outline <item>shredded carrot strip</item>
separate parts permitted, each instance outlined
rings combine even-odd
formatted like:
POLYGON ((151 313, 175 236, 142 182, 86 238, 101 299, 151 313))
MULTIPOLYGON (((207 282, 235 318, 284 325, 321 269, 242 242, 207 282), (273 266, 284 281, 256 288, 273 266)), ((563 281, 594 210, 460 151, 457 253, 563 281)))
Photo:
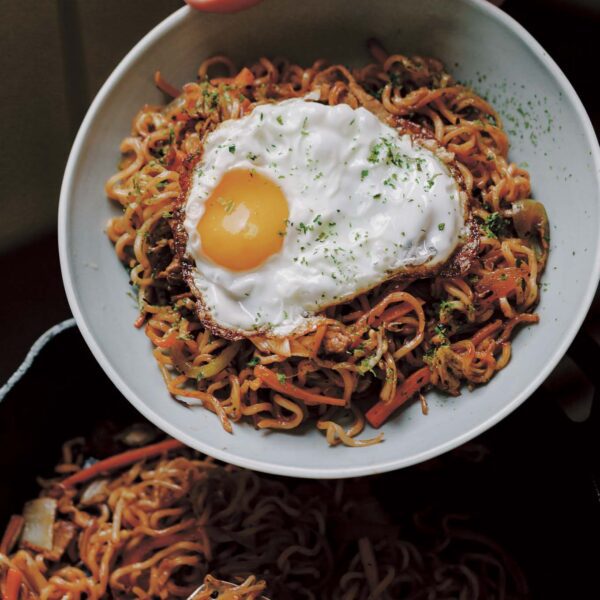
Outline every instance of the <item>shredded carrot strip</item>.
POLYGON ((367 420, 373 427, 377 428, 381 426, 392 413, 412 397, 422 388, 429 383, 431 375, 429 367, 425 366, 420 369, 408 377, 398 388, 394 397, 391 401, 379 401, 372 407, 368 411, 365 416, 367 420))
POLYGON ((20 515, 12 515, 6 528, 0 544, 0 553, 5 555, 9 554, 21 531, 24 524, 24 518, 20 515))
POLYGON ((83 470, 79 471, 68 477, 61 482, 61 487, 70 487, 75 485, 92 479, 98 475, 104 473, 130 465, 143 459, 154 457, 175 449, 186 447, 179 440, 170 439, 161 442, 132 450, 127 451, 100 461, 83 470))
POLYGON ((234 84, 239 87, 245 87, 251 85, 254 81, 254 76, 251 70, 246 67, 244 67, 238 74, 234 79, 234 84))
POLYGON ((483 341, 488 337, 492 335, 498 331, 502 326, 502 320, 497 320, 490 323, 478 331, 471 339, 472 343, 476 347, 483 341))
POLYGON ((168 95, 174 98, 180 95, 181 91, 163 79, 160 71, 156 71, 154 77, 154 81, 156 86, 162 91, 168 95))
POLYGON ((20 571, 12 567, 10 567, 6 578, 5 589, 3 596, 3 600, 18 600, 21 583, 22 579, 22 575, 20 571))
POLYGON ((294 385, 286 381, 280 381, 277 374, 262 365, 257 365, 254 369, 254 375, 260 379, 269 387, 287 396, 301 400, 309 405, 315 405, 324 404, 336 406, 345 406, 345 399, 327 396, 314 393, 294 385))

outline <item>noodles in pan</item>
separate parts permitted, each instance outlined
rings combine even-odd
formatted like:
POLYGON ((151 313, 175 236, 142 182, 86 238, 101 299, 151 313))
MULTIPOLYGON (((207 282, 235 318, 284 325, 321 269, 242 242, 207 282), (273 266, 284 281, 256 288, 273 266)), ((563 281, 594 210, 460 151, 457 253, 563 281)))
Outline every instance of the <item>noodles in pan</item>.
POLYGON ((144 106, 134 119, 132 134, 121 143, 122 160, 118 171, 106 184, 107 195, 122 206, 123 214, 111 220, 107 229, 118 257, 128 268, 141 310, 136 326, 144 328, 154 347, 154 355, 170 393, 184 403, 202 405, 215 413, 226 430, 231 432, 232 422, 248 420, 257 428, 293 429, 310 420, 324 433, 329 444, 365 445, 381 441, 382 433, 370 439, 357 439, 367 421, 376 428, 410 398, 419 398, 426 412, 424 392, 429 385, 455 396, 462 386, 484 384, 510 361, 512 336, 518 325, 538 322, 534 309, 539 299, 539 280, 547 259, 549 227, 543 204, 532 199, 528 172, 507 160, 509 142, 497 112, 473 91, 455 82, 437 59, 388 54, 377 42, 368 43, 374 62, 354 70, 320 60, 305 68, 283 59, 265 59, 238 70, 230 59, 219 55, 201 63, 197 81, 176 89, 156 73, 156 85, 173 98, 167 106, 144 106), (477 226, 476 251, 464 276, 389 281, 347 303, 325 309, 326 323, 304 335, 276 341, 261 337, 231 342, 203 327, 196 314, 195 300, 184 279, 173 237, 173 216, 181 202, 181 184, 186 172, 186 158, 200 153, 206 135, 224 120, 241 118, 258 104, 307 95, 312 92, 324 103, 364 107, 383 119, 395 114, 427 130, 455 158, 470 199, 470 209, 477 226))
POLYGON ((228 600, 258 600, 263 594, 270 599, 361 600, 429 599, 503 600, 527 598, 527 587, 520 570, 496 542, 469 528, 462 517, 449 515, 432 518, 433 512, 409 514, 399 522, 391 521, 370 490, 368 480, 324 482, 284 481, 216 463, 170 440, 138 448, 95 462, 89 460, 83 438, 66 443, 56 479, 44 481, 41 497, 26 504, 23 516, 13 515, 0 544, 0 589, 5 600, 69 600, 111 598, 187 598, 205 581, 205 588, 194 597, 228 600))

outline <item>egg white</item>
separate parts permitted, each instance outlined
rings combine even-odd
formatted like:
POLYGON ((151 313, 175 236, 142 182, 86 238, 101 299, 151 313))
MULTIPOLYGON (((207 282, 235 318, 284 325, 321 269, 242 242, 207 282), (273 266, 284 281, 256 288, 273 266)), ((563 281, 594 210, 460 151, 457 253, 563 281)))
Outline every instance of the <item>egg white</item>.
POLYGON ((353 109, 345 104, 329 106, 300 99, 259 106, 242 119, 225 121, 206 137, 202 159, 195 168, 185 205, 183 226, 187 236, 186 253, 192 264, 193 287, 202 297, 205 311, 219 328, 250 336, 258 331, 281 337, 303 329, 311 316, 326 306, 347 300, 408 268, 423 265, 433 267, 447 261, 459 243, 464 229, 465 217, 460 188, 445 163, 407 134, 401 135, 364 108, 353 109), (251 271, 235 272, 213 263, 203 252, 197 226, 204 212, 205 203, 226 172, 232 169, 254 169, 279 184, 289 204, 289 222, 281 251, 251 271))

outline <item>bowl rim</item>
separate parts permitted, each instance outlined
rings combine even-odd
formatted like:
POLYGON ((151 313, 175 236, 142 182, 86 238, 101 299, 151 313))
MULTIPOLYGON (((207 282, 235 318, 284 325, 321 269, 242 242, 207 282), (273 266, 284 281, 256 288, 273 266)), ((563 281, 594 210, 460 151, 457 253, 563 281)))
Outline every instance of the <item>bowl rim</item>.
MULTIPOLYGON (((77 165, 84 141, 98 111, 122 75, 155 41, 187 19, 194 11, 185 5, 174 12, 148 32, 122 59, 99 90, 86 113, 70 151, 61 186, 58 215, 58 241, 61 272, 68 302, 80 332, 98 363, 116 387, 141 414, 168 434, 193 448, 222 461, 253 470, 278 475, 305 478, 326 478, 333 479, 363 476, 386 472, 414 465, 439 455, 467 442, 488 429, 511 413, 536 391, 563 357, 582 324, 594 297, 600 276, 600 243, 597 243, 593 266, 578 308, 560 344, 556 346, 545 365, 513 399, 490 417, 451 439, 416 454, 370 465, 333 469, 329 468, 289 466, 270 462, 266 456, 261 460, 249 458, 211 445, 181 430, 149 407, 114 370, 110 360, 93 335, 78 300, 72 270, 73 259, 69 253, 69 210, 73 197, 71 193, 74 182, 77 165)), ((555 79, 572 104, 574 110, 584 129, 586 141, 591 149, 597 187, 600 194, 600 148, 591 121, 576 91, 556 63, 528 31, 509 15, 486 0, 461 0, 467 5, 489 16, 518 37, 541 62, 555 79)), ((600 217, 597 228, 600 232, 600 217)))

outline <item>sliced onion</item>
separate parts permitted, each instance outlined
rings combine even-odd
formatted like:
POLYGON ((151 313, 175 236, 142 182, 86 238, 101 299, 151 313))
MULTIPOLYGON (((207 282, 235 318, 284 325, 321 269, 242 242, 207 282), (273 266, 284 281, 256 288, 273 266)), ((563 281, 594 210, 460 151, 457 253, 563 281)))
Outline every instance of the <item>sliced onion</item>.
POLYGON ((80 499, 80 503, 85 506, 96 504, 106 499, 108 495, 107 479, 96 479, 89 484, 84 491, 80 499))
POLYGON ((65 551, 77 533, 77 528, 75 524, 69 521, 62 520, 58 520, 55 525, 53 539, 53 546, 52 550, 48 552, 44 552, 44 556, 48 559, 54 561, 60 561, 65 551))
POLYGON ((34 550, 40 552, 45 550, 50 551, 53 547, 53 535, 57 504, 56 500, 52 498, 40 498, 27 502, 24 507, 23 516, 25 520, 21 540, 21 544, 34 550))
POLYGON ((303 98, 304 100, 309 101, 319 101, 320 99, 320 91, 318 90, 312 90, 312 91, 306 94, 303 98))
POLYGON ((139 423, 131 426, 117 436, 117 439, 123 442, 126 446, 133 447, 138 447, 145 446, 153 442, 157 438, 158 432, 157 430, 148 424, 144 423, 139 423))
POLYGON ((241 346, 241 341, 236 341, 228 346, 215 358, 209 362, 201 366, 192 366, 187 362, 182 365, 177 365, 185 374, 188 378, 201 379, 213 377, 227 367, 235 357, 241 346))
POLYGON ((356 370, 362 376, 377 366, 387 348, 387 344, 384 343, 383 334, 382 330, 378 328, 376 336, 378 344, 375 353, 362 360, 357 366, 356 370))
POLYGON ((542 203, 531 199, 525 199, 515 202, 512 206, 512 217, 514 226, 517 233, 521 238, 526 238, 530 240, 536 253, 538 259, 545 260, 548 251, 549 233, 549 220, 545 209, 542 203))
POLYGON ((250 339, 260 351, 265 353, 276 354, 280 356, 289 357, 291 356, 291 350, 290 343, 288 338, 274 339, 276 338, 268 338, 256 336, 250 339))

